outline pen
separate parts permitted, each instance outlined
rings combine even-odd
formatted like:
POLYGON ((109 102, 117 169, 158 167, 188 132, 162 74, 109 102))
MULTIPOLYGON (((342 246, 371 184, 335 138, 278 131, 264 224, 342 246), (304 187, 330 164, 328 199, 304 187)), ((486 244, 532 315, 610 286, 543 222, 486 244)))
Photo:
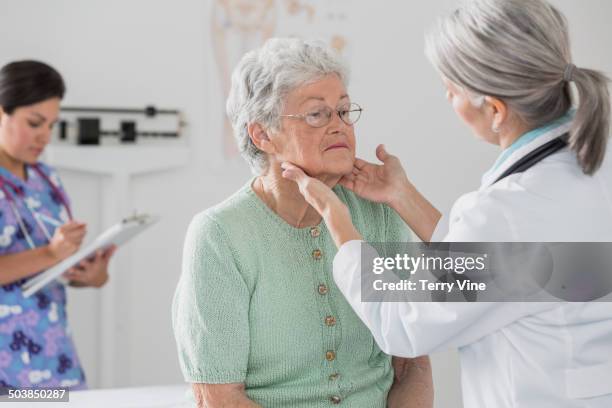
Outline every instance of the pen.
POLYGON ((55 219, 49 217, 43 214, 39 213, 37 213, 37 216, 48 223, 56 227, 63 225, 63 223, 55 219))

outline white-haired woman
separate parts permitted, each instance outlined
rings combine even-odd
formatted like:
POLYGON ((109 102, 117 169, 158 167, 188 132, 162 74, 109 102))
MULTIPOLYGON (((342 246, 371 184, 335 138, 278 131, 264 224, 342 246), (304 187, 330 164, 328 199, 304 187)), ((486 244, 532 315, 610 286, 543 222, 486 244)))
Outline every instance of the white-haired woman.
MULTIPOLYGON (((530 242, 612 241, 612 164, 606 154, 610 123, 610 100, 607 77, 596 71, 575 67, 571 58, 566 21, 559 11, 543 0, 471 0, 442 21, 427 39, 427 54, 444 79, 449 100, 459 117, 482 139, 500 146, 504 151, 485 177, 479 190, 461 197, 455 204, 449 217, 444 217, 409 183, 398 160, 379 146, 377 154, 382 166, 357 160, 353 175, 340 182, 363 197, 385 203, 394 208, 423 241, 474 242, 507 241, 530 242)), ((465 408, 540 407, 612 407, 612 307, 610 303, 362 303, 360 297, 360 258, 361 240, 360 227, 351 224, 350 212, 322 183, 308 177, 294 164, 284 163, 285 177, 295 180, 308 201, 321 213, 339 249, 334 261, 334 277, 337 285, 372 332, 382 350, 394 355, 415 357, 451 347, 460 349, 465 408)))
POLYGON ((295 183, 282 177, 281 162, 289 160, 296 163, 327 186, 351 209, 354 221, 370 240, 408 240, 410 234, 404 223, 387 206, 366 201, 336 183, 352 171, 355 158, 354 125, 362 109, 352 102, 346 89, 347 69, 334 52, 320 45, 295 39, 274 39, 244 56, 234 72, 227 109, 241 152, 257 176, 224 202, 196 216, 189 228, 185 244, 183 270, 173 303, 173 318, 181 365, 186 381, 191 382, 199 405, 209 407, 325 407, 337 404, 358 408, 396 406, 431 407, 433 395, 428 358, 394 360, 396 384, 391 359, 379 349, 367 328, 359 319, 332 281, 332 263, 336 248, 320 216, 302 197, 295 183))

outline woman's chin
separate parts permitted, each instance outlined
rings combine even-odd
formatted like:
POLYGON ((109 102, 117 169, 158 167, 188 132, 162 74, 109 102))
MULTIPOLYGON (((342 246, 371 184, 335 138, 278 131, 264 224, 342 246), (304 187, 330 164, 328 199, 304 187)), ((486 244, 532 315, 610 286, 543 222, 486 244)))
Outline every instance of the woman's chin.
POLYGON ((23 161, 28 165, 36 165, 39 161, 39 156, 37 156, 35 157, 26 159, 26 160, 23 161))
POLYGON ((310 166, 297 164, 308 176, 317 178, 326 177, 342 177, 352 173, 355 159, 351 156, 340 158, 335 158, 332 160, 327 160, 317 165, 310 166))
POLYGON ((343 161, 338 161, 331 164, 325 169, 325 173, 331 176, 344 177, 342 176, 348 175, 352 173, 354 164, 354 160, 345 160, 347 161, 341 160, 343 161))

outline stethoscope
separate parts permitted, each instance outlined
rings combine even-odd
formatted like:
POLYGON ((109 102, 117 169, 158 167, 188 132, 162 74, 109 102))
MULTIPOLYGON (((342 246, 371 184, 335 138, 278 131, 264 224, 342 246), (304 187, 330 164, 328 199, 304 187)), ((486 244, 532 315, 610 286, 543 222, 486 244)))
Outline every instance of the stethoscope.
MULTIPOLYGON (((16 219, 20 229, 31 249, 37 248, 30 234, 23 218, 17 206, 16 196, 20 198, 45 236, 48 241, 51 241, 51 234, 44 224, 43 220, 56 226, 62 225, 58 221, 41 214, 34 210, 26 199, 25 194, 22 189, 10 181, 0 175, 0 190, 3 192, 16 219)), ((57 197, 66 210, 70 219, 72 219, 72 213, 66 198, 63 193, 37 165, 30 166, 51 188, 55 197, 57 197)))
POLYGON ((496 179, 495 183, 496 183, 511 175, 524 172, 537 164, 546 158, 554 154, 560 150, 568 146, 566 138, 569 135, 565 134, 544 144, 526 155, 515 163, 496 179))

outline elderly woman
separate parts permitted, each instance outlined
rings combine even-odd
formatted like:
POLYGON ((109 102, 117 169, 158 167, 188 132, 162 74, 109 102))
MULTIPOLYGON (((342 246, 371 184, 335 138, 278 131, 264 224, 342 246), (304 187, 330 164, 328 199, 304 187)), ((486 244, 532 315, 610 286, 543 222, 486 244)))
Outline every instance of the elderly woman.
POLYGON ((361 114, 361 108, 350 100, 347 90, 347 69, 332 51, 320 45, 295 39, 272 39, 259 49, 246 54, 234 72, 227 109, 241 152, 257 176, 224 202, 196 216, 187 232, 182 275, 174 298, 173 318, 181 365, 186 381, 192 383, 198 404, 208 407, 325 407, 336 404, 357 408, 375 408, 410 403, 415 407, 430 407, 432 403, 431 375, 428 358, 396 361, 395 385, 391 358, 380 350, 367 328, 353 311, 333 282, 331 271, 336 248, 321 217, 304 199, 293 182, 282 177, 281 162, 296 162, 311 175, 329 187, 351 211, 353 221, 370 241, 404 241, 410 238, 409 231, 398 216, 386 206, 361 199, 337 183, 352 171, 355 158, 354 124, 361 114))
MULTIPOLYGON (((460 118, 481 138, 504 149, 490 171, 484 175, 480 189, 458 199, 449 217, 443 217, 409 182, 398 160, 379 147, 380 165, 356 161, 356 168, 346 184, 364 197, 390 204, 424 241, 469 242, 612 242, 612 162, 608 145, 611 115, 608 81, 603 73, 572 64, 566 19, 556 8, 544 0, 472 0, 441 21, 428 38, 428 56, 443 77, 449 101, 460 118)), ((459 348, 462 368, 465 408, 612 407, 612 304, 605 302, 575 303, 552 302, 394 303, 364 303, 360 297, 360 270, 362 227, 352 223, 349 209, 324 184, 301 171, 297 165, 284 164, 284 176, 299 182, 300 190, 325 218, 326 226, 340 248, 333 263, 335 282, 386 352, 407 357, 426 355, 449 347, 459 348)), ((580 286, 588 286, 588 264, 573 272, 580 286)), ((602 272, 609 275, 611 269, 604 267, 602 272)))

